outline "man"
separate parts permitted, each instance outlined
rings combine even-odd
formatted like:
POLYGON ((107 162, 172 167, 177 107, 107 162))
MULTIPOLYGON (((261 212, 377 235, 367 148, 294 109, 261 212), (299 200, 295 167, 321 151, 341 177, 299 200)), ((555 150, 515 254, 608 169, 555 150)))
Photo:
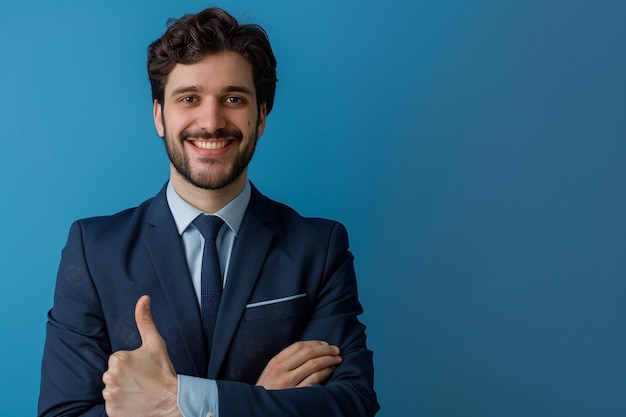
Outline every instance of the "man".
POLYGON ((175 20, 163 36, 148 47, 148 71, 152 88, 155 128, 164 141, 170 160, 170 180, 157 196, 137 207, 111 216, 81 220, 72 225, 59 270, 54 305, 49 314, 38 412, 40 416, 285 416, 373 416, 378 409, 373 386, 372 354, 366 347, 364 327, 356 318, 362 311, 357 296, 355 276, 345 227, 329 220, 303 218, 289 208, 262 195, 247 179, 247 168, 274 102, 276 62, 265 32, 257 25, 242 25, 221 9, 210 9, 175 20))

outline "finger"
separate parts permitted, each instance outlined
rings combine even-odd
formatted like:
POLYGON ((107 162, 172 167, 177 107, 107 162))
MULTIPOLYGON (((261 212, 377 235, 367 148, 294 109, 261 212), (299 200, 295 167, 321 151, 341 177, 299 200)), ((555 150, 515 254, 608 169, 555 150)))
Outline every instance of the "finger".
POLYGON ((326 341, 309 340, 296 342, 284 349, 271 359, 265 367, 257 381, 257 385, 263 386, 267 389, 276 389, 293 388, 299 383, 313 373, 324 368, 338 364, 341 360, 317 362, 316 366, 315 358, 338 356, 340 352, 338 347, 329 345, 326 341), (314 362, 307 364, 307 368, 302 366, 310 361, 314 362))
POLYGON ((298 385, 313 375, 323 370, 332 368, 332 370, 342 362, 342 358, 339 356, 326 356, 316 357, 307 361, 297 368, 289 372, 298 385))
POLYGON ((274 358, 276 363, 281 363, 288 359, 292 357, 298 352, 310 346, 320 345, 321 346, 328 346, 328 343, 324 341, 310 340, 308 341, 299 341, 292 344, 287 347, 277 354, 274 358))
POLYGON ((142 342, 142 346, 150 346, 162 340, 154 322, 150 308, 150 297, 144 294, 137 302, 135 310, 135 319, 137 327, 139 331, 142 342))
POLYGON ((306 387, 317 384, 321 384, 328 380, 333 373, 336 367, 332 367, 324 368, 310 375, 303 380, 298 384, 296 386, 297 388, 306 387))
POLYGON ((329 344, 325 342, 317 341, 308 341, 304 342, 298 342, 279 354, 276 358, 281 367, 287 371, 294 370, 303 366, 308 362, 317 358, 338 356, 340 352, 338 347, 329 344))

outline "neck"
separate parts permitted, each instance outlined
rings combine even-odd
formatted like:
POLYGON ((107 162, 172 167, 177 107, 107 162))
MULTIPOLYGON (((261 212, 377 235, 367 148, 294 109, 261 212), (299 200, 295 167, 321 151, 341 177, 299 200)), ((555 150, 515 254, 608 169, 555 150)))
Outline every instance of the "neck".
POLYGON ((171 166, 170 180, 175 190, 185 201, 206 213, 215 213, 225 206, 238 196, 242 191, 247 180, 247 168, 237 180, 222 189, 216 190, 209 190, 197 187, 187 181, 171 166))

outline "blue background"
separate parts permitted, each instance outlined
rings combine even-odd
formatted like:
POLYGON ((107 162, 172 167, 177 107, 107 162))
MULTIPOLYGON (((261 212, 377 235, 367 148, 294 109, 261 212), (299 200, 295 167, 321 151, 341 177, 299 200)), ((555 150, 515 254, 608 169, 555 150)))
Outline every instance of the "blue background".
MULTIPOLYGON (((280 66, 277 102, 251 168, 251 179, 268 195, 291 205, 304 214, 331 217, 344 222, 350 231, 370 344, 375 353, 376 383, 384 417, 421 416, 626 416, 626 195, 626 1, 319 0, 315 1, 216 1, 245 22, 259 22, 269 31, 280 66)), ((56 271, 70 223, 76 218, 111 213, 134 205, 155 194, 168 177, 167 159, 152 124, 149 88, 144 66, 146 45, 162 33, 166 19, 202 9, 208 4, 198 1, 26 1, 0 4, 0 177, 2 181, 0 323, 0 416, 34 416, 47 309, 51 306, 56 271)))

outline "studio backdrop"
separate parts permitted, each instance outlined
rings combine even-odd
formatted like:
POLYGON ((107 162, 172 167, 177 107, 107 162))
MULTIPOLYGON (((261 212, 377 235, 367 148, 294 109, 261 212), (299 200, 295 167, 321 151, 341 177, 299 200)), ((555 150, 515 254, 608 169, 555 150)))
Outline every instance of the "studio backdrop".
POLYGON ((155 194, 168 178, 168 159, 152 124, 152 106, 145 66, 146 46, 162 33, 167 19, 215 5, 224 7, 242 21, 259 23, 267 29, 278 59, 279 82, 275 106, 251 166, 250 178, 264 193, 297 209, 302 215, 330 217, 347 225, 354 254, 369 344, 374 354, 381 417, 428 417, 626 416, 626 76, 626 3, 618 0, 469 1, 465 0, 257 1, 110 1, 102 2, 25 0, 0 4, 0 158, 1 198, 0 363, 0 416, 34 416, 47 312, 52 303, 56 271, 71 222, 79 218, 113 213, 136 205, 155 194))

